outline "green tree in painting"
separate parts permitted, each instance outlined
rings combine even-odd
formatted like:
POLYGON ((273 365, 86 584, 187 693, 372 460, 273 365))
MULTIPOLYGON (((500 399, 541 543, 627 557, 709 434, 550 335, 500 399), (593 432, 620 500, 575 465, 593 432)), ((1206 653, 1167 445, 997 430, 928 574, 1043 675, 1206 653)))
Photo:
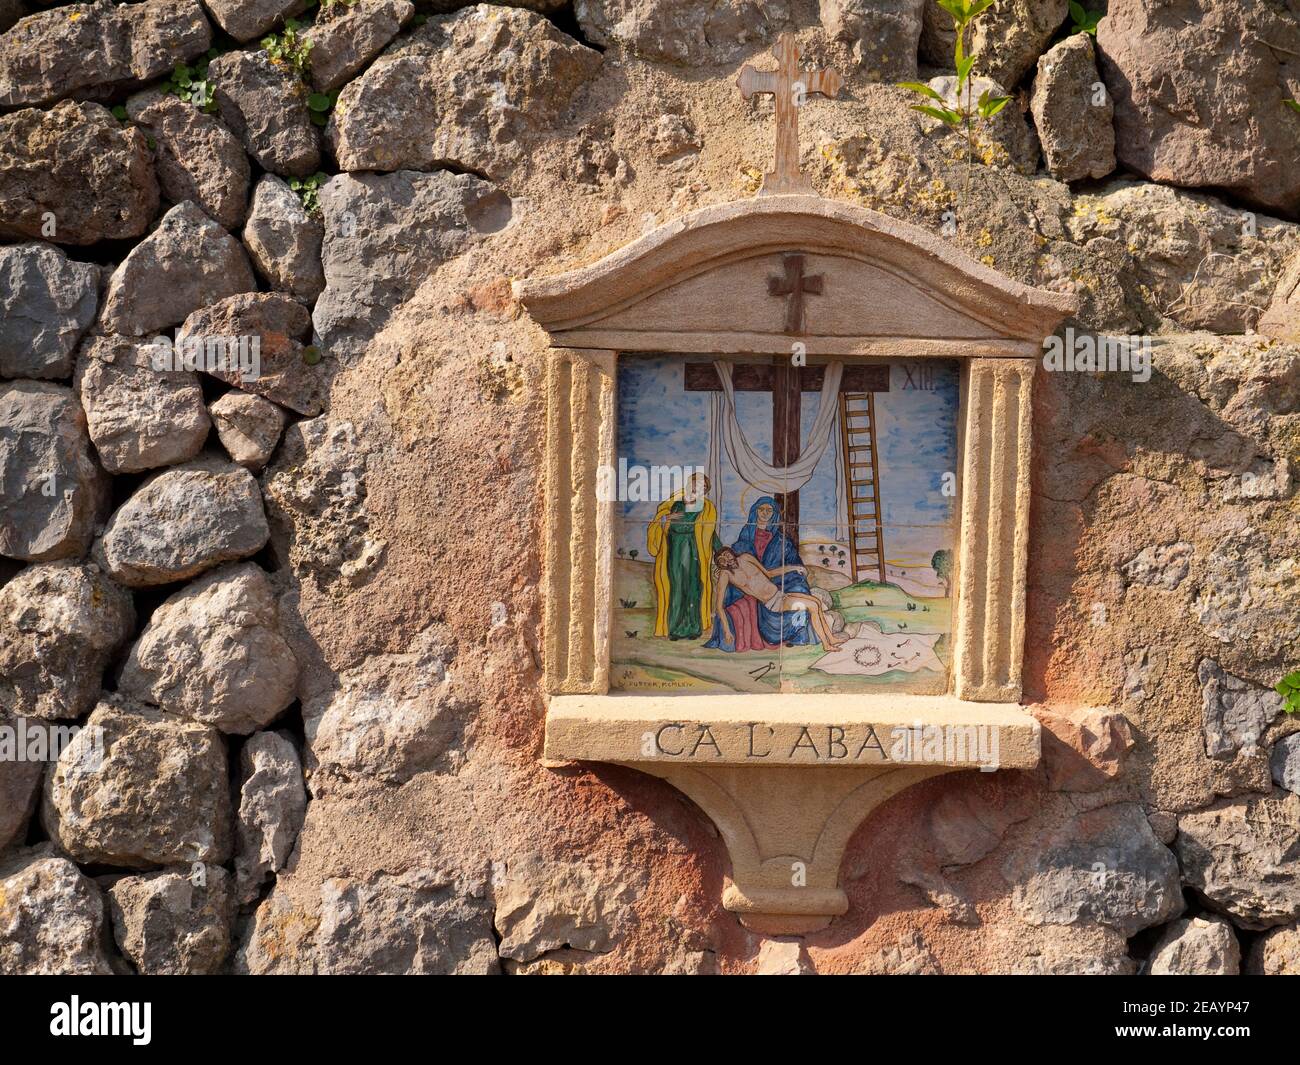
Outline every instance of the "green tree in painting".
POLYGON ((951 595, 950 583, 952 574, 953 555, 949 549, 942 549, 935 552, 932 557, 931 566, 939 580, 943 582, 945 589, 945 594, 951 595))

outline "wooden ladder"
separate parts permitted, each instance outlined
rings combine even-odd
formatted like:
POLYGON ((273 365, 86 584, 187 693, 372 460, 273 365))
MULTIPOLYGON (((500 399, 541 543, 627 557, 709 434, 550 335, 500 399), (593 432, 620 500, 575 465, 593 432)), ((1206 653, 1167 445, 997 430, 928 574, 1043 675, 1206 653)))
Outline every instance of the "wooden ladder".
POLYGON ((879 474, 873 393, 840 393, 840 424, 842 449, 849 494, 847 504, 850 533, 852 576, 855 583, 874 572, 880 584, 886 581, 883 541, 882 516, 878 494, 879 474))

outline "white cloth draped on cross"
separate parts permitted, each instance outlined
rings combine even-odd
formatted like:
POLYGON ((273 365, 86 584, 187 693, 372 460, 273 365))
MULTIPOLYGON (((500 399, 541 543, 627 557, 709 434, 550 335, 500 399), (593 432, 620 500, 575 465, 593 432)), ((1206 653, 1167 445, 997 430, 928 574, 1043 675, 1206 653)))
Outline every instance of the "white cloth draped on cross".
MULTIPOLYGON (((711 476, 720 459, 715 442, 720 435, 733 467, 744 481, 765 494, 774 495, 796 492, 810 480, 830 441, 838 416, 838 397, 843 370, 842 362, 828 363, 824 373, 818 409, 806 442, 795 462, 787 467, 777 467, 764 460, 747 439, 736 415, 731 363, 716 359, 714 363, 722 386, 722 392, 716 399, 720 408, 714 420, 709 460, 711 476)), ((720 484, 720 478, 714 478, 712 484, 720 484)))

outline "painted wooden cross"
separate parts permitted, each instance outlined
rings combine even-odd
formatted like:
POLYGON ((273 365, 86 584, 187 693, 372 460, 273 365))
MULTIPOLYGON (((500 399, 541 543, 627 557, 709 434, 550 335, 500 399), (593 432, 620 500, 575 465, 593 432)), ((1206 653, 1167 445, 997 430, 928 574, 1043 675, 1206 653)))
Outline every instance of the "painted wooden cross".
MULTIPOLYGON (((788 354, 772 356, 771 363, 739 363, 733 366, 732 381, 736 392, 770 392, 773 398, 772 445, 772 464, 779 467, 792 465, 798 458, 801 450, 801 409, 803 392, 821 392, 825 370, 824 365, 794 366, 788 354)), ((890 391, 888 364, 846 364, 839 389, 843 395, 890 391)), ((720 391, 722 386, 712 362, 685 362, 684 387, 686 391, 720 391)), ((777 495, 784 521, 791 536, 797 543, 799 518, 798 490, 777 495)))
POLYGON ((803 71, 799 68, 800 53, 793 34, 787 32, 780 35, 772 53, 778 61, 777 71, 759 71, 747 64, 740 71, 737 83, 746 101, 756 94, 770 94, 774 96, 777 123, 774 171, 766 173, 758 195, 814 194, 814 190, 799 168, 798 109, 807 95, 815 93, 828 97, 837 96, 842 80, 834 69, 828 68, 803 71))

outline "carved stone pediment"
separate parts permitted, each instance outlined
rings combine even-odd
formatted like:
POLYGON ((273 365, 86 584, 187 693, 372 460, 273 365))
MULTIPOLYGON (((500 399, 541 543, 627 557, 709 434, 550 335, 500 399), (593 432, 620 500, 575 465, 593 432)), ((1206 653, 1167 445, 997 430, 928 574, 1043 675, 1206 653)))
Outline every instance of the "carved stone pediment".
POLYGON ((555 346, 637 351, 781 353, 799 339, 810 354, 928 357, 1033 356, 1043 340, 1076 305, 1072 296, 1029 288, 967 257, 942 238, 869 209, 810 196, 779 196, 707 207, 661 227, 592 265, 555 277, 516 282, 516 291, 531 316, 548 331, 555 346), (786 299, 773 298, 772 281, 782 276, 784 256, 801 255, 803 275, 818 278, 819 293, 805 294, 801 330, 788 331, 786 299))

